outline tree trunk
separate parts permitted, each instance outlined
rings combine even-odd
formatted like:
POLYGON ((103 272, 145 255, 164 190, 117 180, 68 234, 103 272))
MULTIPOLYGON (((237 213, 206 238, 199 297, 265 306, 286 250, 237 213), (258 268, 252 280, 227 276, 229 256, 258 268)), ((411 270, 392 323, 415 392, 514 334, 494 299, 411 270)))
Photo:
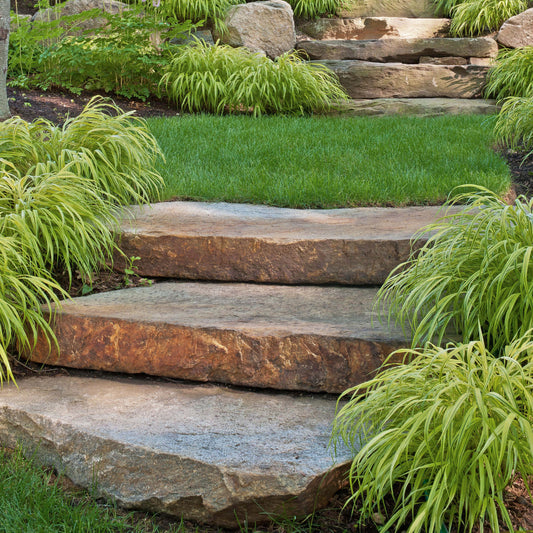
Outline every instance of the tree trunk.
POLYGON ((9 32, 10 28, 10 0, 0 0, 0 120, 4 120, 10 116, 9 104, 8 103, 6 83, 8 60, 9 32))

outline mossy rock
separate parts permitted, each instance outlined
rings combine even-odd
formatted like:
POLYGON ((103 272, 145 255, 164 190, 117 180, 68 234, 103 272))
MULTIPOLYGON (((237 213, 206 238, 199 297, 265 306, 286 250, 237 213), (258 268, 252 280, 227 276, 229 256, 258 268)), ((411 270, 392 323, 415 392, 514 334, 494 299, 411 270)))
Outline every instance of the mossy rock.
POLYGON ((417 18, 436 17, 435 8, 435 4, 433 0, 345 0, 342 7, 336 12, 339 16, 348 18, 355 17, 412 17, 417 18))

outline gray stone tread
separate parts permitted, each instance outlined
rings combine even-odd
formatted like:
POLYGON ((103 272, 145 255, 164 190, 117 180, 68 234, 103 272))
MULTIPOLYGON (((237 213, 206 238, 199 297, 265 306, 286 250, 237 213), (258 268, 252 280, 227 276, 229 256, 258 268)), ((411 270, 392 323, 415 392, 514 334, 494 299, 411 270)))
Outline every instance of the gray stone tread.
POLYGON ((366 287, 286 286, 226 283, 176 282, 163 282, 147 287, 140 287, 108 292, 76 298, 62 302, 60 314, 122 320, 132 322, 180 325, 186 327, 236 330, 259 336, 309 335, 338 336, 392 342, 402 342, 406 339, 400 330, 381 324, 373 311, 377 289, 366 287))
MULTIPOLYGON (((121 224, 120 246, 127 257, 141 257, 135 264, 140 275, 181 279, 288 284, 317 284, 336 283, 346 285, 380 285, 394 267, 407 259, 411 250, 411 238, 422 227, 444 215, 440 207, 368 208, 317 210, 302 210, 238 204, 189 202, 168 202, 124 212, 121 224)), ((116 255, 115 268, 125 268, 126 264, 122 256, 116 255)))
POLYGON ((74 299, 66 302, 53 316, 53 325, 58 341, 58 348, 40 337, 29 356, 33 361, 69 367, 131 373, 142 373, 198 381, 206 381, 254 387, 338 393, 369 378, 392 351, 407 344, 402 331, 380 324, 372 312, 376 288, 288 286, 225 283, 166 282, 147 287, 133 288, 74 299))
MULTIPOLYGON (((99 493, 115 499, 124 506, 174 514, 197 520, 226 524, 234 522, 233 509, 245 510, 257 518, 263 505, 271 512, 279 512, 283 501, 290 506, 291 498, 308 500, 297 512, 310 512, 317 483, 334 465, 328 445, 336 401, 330 398, 240 391, 211 385, 168 384, 136 379, 105 379, 92 377, 54 376, 21 379, 17 388, 11 385, 3 388, 0 395, 0 441, 9 447, 24 441, 26 453, 35 453, 38 460, 63 472, 77 484, 86 487, 96 486, 99 493)), ((323 499, 337 490, 340 479, 340 474, 330 476, 331 485, 324 487, 323 499)), ((346 450, 338 450, 340 463, 349 459, 346 450)))
POLYGON ((329 209, 295 209, 245 204, 174 201, 159 203, 146 207, 133 207, 125 211, 122 218, 120 228, 123 234, 160 236, 165 235, 246 238, 259 238, 284 242, 299 242, 307 240, 334 239, 369 240, 409 239, 422 227, 443 215, 442 208, 438 206, 420 206, 401 208, 376 208, 372 207, 329 209))

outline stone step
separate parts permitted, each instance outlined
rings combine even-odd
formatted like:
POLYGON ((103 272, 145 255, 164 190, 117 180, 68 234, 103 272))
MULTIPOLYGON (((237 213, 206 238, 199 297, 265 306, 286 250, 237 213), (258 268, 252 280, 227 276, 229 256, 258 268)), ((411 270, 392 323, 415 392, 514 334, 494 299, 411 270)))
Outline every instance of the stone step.
POLYGON ((341 84, 352 99, 394 98, 480 98, 489 67, 473 65, 440 65, 424 64, 380 63, 355 60, 325 60, 319 62, 332 70, 339 78, 341 84))
POLYGON ((344 0, 338 9, 337 14, 342 17, 365 16, 381 16, 404 17, 431 17, 435 16, 435 4, 434 0, 344 0))
MULTIPOLYGON (((410 240, 413 234, 442 215, 439 207, 333 209, 329 210, 308 210, 286 209, 255 205, 191 202, 166 202, 143 208, 133 208, 125 213, 122 221, 120 246, 127 257, 141 257, 135 263, 138 273, 143 276, 186 279, 295 284, 318 284, 333 283, 353 285, 377 285, 382 283, 393 268, 407 259, 410 251, 410 240)), ((118 256, 115 262, 116 268, 124 268, 124 262, 118 256)))
POLYGON ((499 110, 496 100, 440 98, 380 98, 376 99, 350 100, 339 105, 330 113, 345 116, 377 116, 400 115, 413 115, 429 117, 445 115, 496 114, 499 110))
POLYGON ((336 401, 330 398, 247 392, 214 386, 165 383, 136 379, 110 379, 76 376, 21 378, 17 387, 5 385, 0 396, 0 443, 12 448, 22 444, 26 454, 45 465, 56 469, 80 486, 97 491, 98 495, 115 500, 123 507, 157 512, 220 526, 234 527, 246 520, 250 523, 266 521, 267 515, 306 516, 327 503, 344 481, 349 455, 345 449, 337 447, 338 464, 334 464, 328 445, 336 401))
POLYGON ((340 39, 353 39, 360 40, 390 38, 424 38, 443 37, 447 35, 450 27, 450 19, 426 18, 419 19, 396 17, 383 17, 329 18, 321 18, 313 20, 298 21, 296 26, 299 33, 306 35, 313 39, 323 40, 340 39))
POLYGON ((164 282, 152 286, 127 289, 77 298, 63 302, 61 310, 55 310, 53 327, 58 340, 59 356, 57 347, 40 338, 30 357, 35 362, 78 368, 130 373, 142 373, 197 381, 286 390, 338 393, 369 378, 393 350, 406 344, 402 331, 380 324, 372 312, 377 289, 346 287, 288 286, 222 283, 164 282))
POLYGON ((473 57, 475 63, 479 65, 479 59, 483 59, 488 63, 498 55, 498 44, 494 39, 487 37, 478 38, 441 38, 419 39, 380 39, 355 41, 351 40, 341 40, 303 41, 298 43, 297 48, 306 52, 310 59, 329 60, 358 60, 383 63, 392 62, 411 64, 433 60, 447 60, 454 64, 467 64, 473 57))

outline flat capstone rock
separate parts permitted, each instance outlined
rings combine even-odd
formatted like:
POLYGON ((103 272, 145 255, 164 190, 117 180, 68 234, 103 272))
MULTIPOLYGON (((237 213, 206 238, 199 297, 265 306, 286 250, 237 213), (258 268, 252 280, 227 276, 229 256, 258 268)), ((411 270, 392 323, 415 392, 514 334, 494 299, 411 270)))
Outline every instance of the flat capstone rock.
POLYGON ((107 379, 90 377, 54 376, 21 379, 17 386, 5 386, 0 393, 0 441, 3 446, 14 447, 22 443, 24 451, 44 465, 55 468, 81 487, 96 489, 98 495, 115 500, 122 507, 158 512, 214 525, 234 527, 245 519, 250 523, 265 521, 266 513, 305 516, 326 503, 344 482, 349 452, 337 447, 337 462, 328 446, 337 401, 326 397, 297 397, 285 394, 270 394, 235 390, 209 385, 198 386, 133 379, 107 379))
POLYGON ((408 344, 402 330, 380 323, 373 310, 377 289, 352 287, 288 286, 226 283, 164 282, 152 286, 126 289, 76 298, 62 303, 61 309, 53 313, 53 326, 59 349, 40 338, 29 357, 36 362, 78 368, 153 375, 254 387, 336 393, 370 378, 392 351, 408 344))
MULTIPOLYGON (((422 227, 435 221, 445 214, 440 206, 396 208, 293 209, 241 204, 193 202, 163 202, 147 207, 134 207, 124 211, 120 225, 120 246, 126 257, 141 257, 134 265, 141 276, 202 280, 291 284, 311 284, 380 285, 397 265, 407 260, 411 251, 411 239, 422 227)), ((119 269, 126 267, 123 257, 116 255, 114 266, 119 269)))

